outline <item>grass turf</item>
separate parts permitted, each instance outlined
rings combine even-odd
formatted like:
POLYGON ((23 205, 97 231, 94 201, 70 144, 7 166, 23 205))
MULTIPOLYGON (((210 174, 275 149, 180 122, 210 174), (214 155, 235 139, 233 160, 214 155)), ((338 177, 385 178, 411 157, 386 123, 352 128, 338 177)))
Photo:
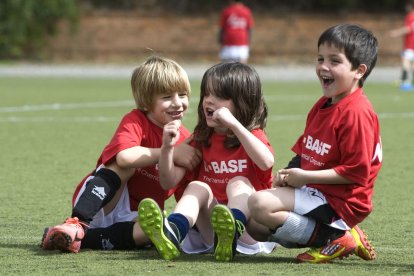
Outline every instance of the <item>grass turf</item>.
MULTIPOLYGON (((123 274, 174 275, 241 275, 307 274, 318 275, 357 275, 414 274, 414 236, 412 215, 414 208, 411 197, 414 193, 412 182, 412 167, 414 127, 414 93, 403 93, 391 84, 367 82, 364 88, 380 117, 384 158, 384 164, 376 183, 374 199, 374 212, 360 225, 368 234, 377 251, 378 259, 372 262, 365 262, 354 256, 344 260, 322 265, 296 264, 294 258, 301 250, 279 248, 269 255, 245 256, 237 255, 232 263, 217 263, 211 255, 182 255, 179 259, 172 261, 161 260, 154 249, 130 251, 82 251, 78 254, 67 254, 42 251, 39 246, 44 227, 62 222, 71 213, 71 197, 75 186, 94 166, 98 156, 111 137, 121 117, 134 106, 127 79, 81 78, 48 78, 0 77, 0 139, 1 151, 0 182, 1 187, 0 200, 0 274, 51 274, 56 275, 72 273, 99 275, 123 274)), ((269 110, 267 133, 274 148, 276 157, 275 170, 286 165, 292 156, 290 149, 303 129, 307 112, 321 94, 318 82, 278 83, 265 81, 263 85, 269 110)), ((199 81, 192 82, 194 91, 191 100, 191 107, 183 123, 191 130, 195 124, 198 99, 199 81)), ((167 208, 172 208, 175 202, 168 200, 167 208)))

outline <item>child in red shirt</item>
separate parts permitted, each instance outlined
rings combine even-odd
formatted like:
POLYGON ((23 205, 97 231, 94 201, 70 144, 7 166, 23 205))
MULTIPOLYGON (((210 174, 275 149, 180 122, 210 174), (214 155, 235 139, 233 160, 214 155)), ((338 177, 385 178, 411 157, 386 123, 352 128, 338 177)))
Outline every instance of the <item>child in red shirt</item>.
POLYGON ((252 231, 252 236, 258 240, 269 240, 274 241, 288 248, 311 247, 309 251, 298 255, 297 260, 301 262, 320 263, 355 254, 366 260, 375 259, 375 251, 358 225, 372 212, 372 200, 374 184, 382 164, 382 150, 378 117, 362 89, 364 82, 376 64, 378 48, 377 39, 367 30, 355 25, 342 24, 327 29, 318 39, 318 54, 316 66, 316 73, 323 89, 323 97, 319 99, 308 114, 305 129, 292 149, 296 155, 285 169, 279 170, 274 182, 276 188, 257 192, 249 198, 248 205, 251 212, 251 219, 271 230, 270 236, 267 231, 260 235, 252 231))
MULTIPOLYGON (((185 176, 191 181, 186 187, 172 214, 165 219, 161 210, 153 200, 143 200, 139 206, 139 219, 141 227, 153 242, 163 259, 172 259, 178 257, 181 248, 185 253, 199 253, 214 252, 215 259, 219 261, 230 261, 236 251, 246 254, 271 253, 276 243, 257 243, 244 230, 244 225, 248 223, 250 213, 247 207, 247 197, 256 191, 270 188, 273 180, 272 168, 274 163, 273 150, 267 138, 264 130, 267 118, 267 109, 264 99, 258 74, 251 66, 237 62, 229 62, 215 65, 206 71, 202 79, 200 100, 198 108, 198 123, 194 131, 194 145, 202 152, 202 161, 198 169, 191 175, 185 176), (214 236, 218 238, 214 244, 214 236), (230 222, 229 226, 222 224, 230 222)), ((176 141, 179 136, 177 122, 171 122, 164 127, 164 134, 159 165, 160 169, 160 181, 165 189, 172 189, 184 176, 186 170, 174 165, 172 158, 176 141)))
MULTIPOLYGON (((165 190, 160 186, 157 165, 160 154, 160 148, 162 144, 163 126, 173 121, 181 120, 188 107, 191 89, 188 77, 183 68, 174 61, 166 58, 154 56, 149 58, 133 71, 131 81, 132 93, 137 107, 124 116, 109 144, 104 149, 93 172, 86 176, 77 187, 73 196, 73 207, 71 217, 63 224, 45 228, 41 246, 45 250, 59 250, 77 253, 81 248, 102 249, 130 249, 151 244, 150 240, 146 237, 136 222, 137 216, 137 205, 144 198, 152 198, 163 208, 165 200, 174 193, 175 188, 165 190)), ((176 150, 174 161, 181 166, 191 169, 199 163, 200 157, 198 151, 183 142, 176 150)), ((182 125, 179 129, 180 138, 177 144, 188 138, 190 134, 182 125)))

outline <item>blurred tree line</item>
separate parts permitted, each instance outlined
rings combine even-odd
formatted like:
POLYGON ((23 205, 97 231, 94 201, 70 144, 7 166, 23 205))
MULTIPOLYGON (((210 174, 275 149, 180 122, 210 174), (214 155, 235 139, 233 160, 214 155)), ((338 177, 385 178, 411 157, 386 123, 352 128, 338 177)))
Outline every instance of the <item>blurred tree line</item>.
MULTIPOLYGON (((243 0, 241 1, 251 8, 256 12, 265 12, 274 13, 290 11, 295 12, 339 13, 348 12, 382 12, 403 11, 404 3, 408 0, 367 0, 363 1, 359 0, 291 0, 243 0)), ((210 0, 206 1, 202 0, 83 0, 84 3, 88 3, 96 8, 104 8, 121 10, 142 9, 155 9, 177 13, 192 14, 203 14, 212 12, 216 12, 228 4, 229 1, 223 0, 210 0)))
MULTIPOLYGON (((187 15, 193 15, 217 13, 228 3, 224 0, 211 0, 207 1, 199 0, 0 0, 0 59, 39 58, 39 52, 48 37, 56 33, 58 23, 63 20, 68 20, 74 30, 82 9, 97 10, 135 11, 149 14, 153 11, 157 13, 171 13, 187 15)), ((405 0, 334 0, 244 0, 245 4, 252 8, 255 13, 265 13, 280 14, 304 12, 314 13, 339 14, 356 12, 361 13, 380 13, 403 12, 405 0)))

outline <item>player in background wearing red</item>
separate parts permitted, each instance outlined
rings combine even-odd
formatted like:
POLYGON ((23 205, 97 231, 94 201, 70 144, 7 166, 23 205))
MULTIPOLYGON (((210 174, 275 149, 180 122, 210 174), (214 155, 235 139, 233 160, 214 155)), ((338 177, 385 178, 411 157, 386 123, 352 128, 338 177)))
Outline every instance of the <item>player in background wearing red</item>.
POLYGON ((401 59, 402 71, 401 78, 400 89, 404 91, 409 91, 413 90, 414 74, 414 17, 414 0, 408 0, 405 5, 406 15, 405 19, 404 26, 393 30, 389 33, 392 38, 402 36, 404 37, 403 44, 403 50, 401 54, 401 59))
POLYGON ((178 124, 172 122, 164 127, 164 135, 159 166, 160 170, 160 183, 166 189, 171 189, 184 178, 191 181, 185 189, 172 214, 165 218, 161 210, 153 200, 143 200, 139 206, 139 219, 141 227, 154 243, 163 259, 172 259, 178 257, 181 249, 188 254, 213 252, 217 261, 230 261, 237 250, 243 254, 272 253, 275 243, 259 243, 251 239, 244 230, 250 215, 247 206, 247 199, 254 191, 270 188, 273 180, 272 168, 274 163, 273 150, 264 131, 267 119, 267 108, 265 104, 259 77, 256 71, 248 65, 237 62, 217 64, 206 71, 202 79, 200 100, 198 107, 198 122, 194 131, 194 146, 202 152, 202 161, 198 169, 186 176, 184 169, 174 165, 172 158, 174 151, 174 145, 178 136, 178 124), (216 235, 217 242, 213 243, 216 235))
POLYGON ((225 8, 221 13, 219 25, 220 26, 219 35, 219 41, 221 48, 219 56, 222 61, 237 61, 243 63, 247 63, 249 56, 249 50, 252 34, 252 29, 254 25, 254 22, 251 10, 238 0, 230 1, 230 5, 225 8))
MULTIPOLYGON (((175 188, 165 190, 160 186, 157 166, 160 154, 160 148, 162 144, 163 126, 173 121, 181 120, 188 107, 191 89, 188 77, 183 68, 174 61, 169 59, 155 56, 149 58, 133 71, 131 81, 132 93, 137 107, 124 116, 110 142, 104 149, 97 162, 95 170, 85 177, 77 187, 73 197, 73 208, 71 216, 63 224, 45 228, 41 246, 45 250, 58 250, 77 253, 81 248, 102 249, 130 249, 151 244, 150 240, 145 236, 136 220, 138 203, 144 198, 153 198, 163 209, 165 200, 174 193, 175 188)), ((174 157, 174 162, 181 166, 191 169, 195 167, 201 159, 197 150, 183 142, 191 134, 184 126, 179 127, 180 136, 174 157)))
POLYGON ((378 49, 378 42, 371 32, 357 25, 341 24, 328 29, 319 36, 316 70, 324 95, 316 103, 308 114, 304 131, 292 149, 296 155, 285 169, 279 170, 274 181, 275 188, 256 192, 249 198, 248 205, 251 212, 251 219, 271 230, 272 235, 251 235, 258 240, 269 240, 277 242, 287 248, 311 247, 311 249, 297 256, 299 262, 321 263, 355 254, 365 260, 373 260, 376 256, 373 248, 365 235, 358 226, 371 212, 373 208, 372 200, 375 181, 382 165, 382 150, 378 117, 362 88, 365 81, 376 64, 378 49))

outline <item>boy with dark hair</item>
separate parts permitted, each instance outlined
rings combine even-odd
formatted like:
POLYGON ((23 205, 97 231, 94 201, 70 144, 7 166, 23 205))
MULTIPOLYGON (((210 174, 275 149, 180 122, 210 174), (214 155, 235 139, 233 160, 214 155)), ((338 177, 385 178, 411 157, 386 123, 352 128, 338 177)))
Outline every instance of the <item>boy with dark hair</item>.
POLYGON ((273 189, 259 191, 250 196, 248 202, 252 220, 269 228, 272 234, 251 232, 252 236, 257 240, 268 240, 277 242, 287 248, 311 247, 311 249, 297 256, 298 262, 321 263, 355 254, 365 260, 373 260, 376 256, 373 248, 365 235, 358 226, 371 212, 373 207, 372 200, 374 184, 382 163, 382 150, 378 117, 362 89, 364 82, 376 64, 378 49, 377 40, 370 31, 356 25, 342 24, 327 29, 319 38, 316 70, 323 92, 323 97, 319 99, 308 114, 305 129, 292 149, 296 155, 285 169, 279 170, 275 178, 273 189))

